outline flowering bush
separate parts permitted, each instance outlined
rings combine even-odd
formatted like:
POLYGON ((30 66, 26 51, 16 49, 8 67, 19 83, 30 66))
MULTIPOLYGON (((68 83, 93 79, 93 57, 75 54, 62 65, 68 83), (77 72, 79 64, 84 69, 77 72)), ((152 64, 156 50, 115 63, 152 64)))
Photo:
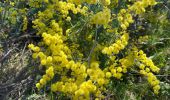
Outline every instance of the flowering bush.
POLYGON ((155 73, 159 72, 160 68, 156 67, 150 58, 148 58, 146 54, 136 46, 135 42, 136 38, 131 36, 132 33, 128 31, 132 29, 130 27, 135 21, 133 17, 138 16, 146 12, 146 8, 156 5, 157 2, 154 0, 144 0, 132 2, 132 5, 125 5, 125 8, 121 8, 117 14, 114 10, 117 2, 112 2, 109 0, 96 0, 92 1, 88 0, 81 1, 75 0, 71 0, 65 1, 59 0, 53 1, 44 0, 40 1, 37 1, 37 4, 33 3, 33 1, 29 1, 31 7, 44 8, 43 10, 38 12, 37 17, 33 22, 34 24, 34 28, 38 30, 37 35, 42 36, 42 40, 37 47, 30 43, 28 47, 33 50, 33 59, 39 59, 42 67, 45 67, 46 72, 35 86, 39 89, 47 85, 46 84, 50 81, 54 79, 58 80, 51 85, 51 91, 56 92, 61 92, 67 94, 70 98, 75 99, 90 99, 90 95, 97 99, 104 98, 103 91, 107 90, 107 85, 113 78, 122 80, 124 75, 125 77, 130 70, 136 70, 140 74, 146 77, 155 94, 159 93, 160 86, 159 85, 159 81, 154 74, 155 73), (118 26, 113 24, 117 22, 118 26))
MULTIPOLYGON (((106 98, 105 92, 109 89, 108 85, 115 81, 123 81, 130 73, 134 72, 142 77, 147 80, 154 94, 158 94, 160 89, 160 82, 155 75, 161 70, 154 64, 151 58, 149 58, 138 44, 138 43, 142 43, 148 40, 148 36, 141 33, 135 34, 135 32, 139 30, 135 26, 138 21, 137 18, 145 18, 144 15, 147 11, 151 11, 152 9, 157 3, 155 0, 130 0, 126 1, 114 0, 28 0, 25 5, 29 5, 28 6, 25 11, 31 11, 35 10, 34 17, 32 22, 33 24, 33 28, 37 31, 36 35, 42 38, 37 45, 33 44, 29 44, 28 47, 33 51, 32 58, 39 62, 40 66, 40 70, 45 69, 44 74, 41 78, 36 85, 37 89, 40 90, 44 87, 50 87, 50 90, 55 93, 57 92, 66 94, 70 98, 76 100, 90 100, 91 97, 97 100, 106 98)), ((22 31, 27 30, 28 24, 28 16, 23 15, 23 25, 22 31)), ((15 6, 15 2, 10 2, 11 6, 15 6)), ((11 22, 14 24, 16 22, 11 22)))

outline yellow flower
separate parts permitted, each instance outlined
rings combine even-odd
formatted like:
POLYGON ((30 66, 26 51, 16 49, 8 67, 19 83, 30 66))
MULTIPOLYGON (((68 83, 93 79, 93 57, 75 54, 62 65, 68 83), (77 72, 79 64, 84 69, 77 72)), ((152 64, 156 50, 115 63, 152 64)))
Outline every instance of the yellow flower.
POLYGON ((44 0, 45 4, 46 3, 50 2, 48 0, 44 0))
POLYGON ((111 1, 109 0, 100 0, 101 3, 106 6, 110 5, 111 1))
POLYGON ((80 89, 76 91, 75 94, 77 96, 83 95, 84 94, 84 90, 80 89))
POLYGON ((106 77, 109 78, 113 75, 109 72, 106 72, 106 77))
POLYGON ((148 74, 144 71, 146 70, 140 70, 140 74, 144 75, 148 74))
POLYGON ((28 21, 27 17, 24 17, 23 22, 23 26, 22 30, 25 31, 27 29, 28 21))
POLYGON ((97 80, 97 81, 100 86, 104 84, 105 83, 104 79, 101 78, 97 80))
POLYGON ((39 52, 40 50, 40 48, 38 47, 34 47, 33 50, 35 52, 39 52))
POLYGON ((157 82, 153 80, 152 80, 150 84, 153 86, 157 85, 157 82))
POLYGON ((15 3, 10 1, 10 5, 13 6, 15 5, 15 3))
POLYGON ((121 21, 119 22, 123 21, 123 17, 121 16, 119 16, 118 19, 118 21, 121 21))
POLYGON ((43 52, 39 52, 38 55, 41 59, 45 59, 46 57, 43 52))
POLYGON ((92 16, 91 21, 92 24, 104 25, 108 24, 111 18, 111 13, 110 9, 106 8, 104 8, 104 10, 100 12, 99 12, 96 14, 92 16))
POLYGON ((150 69, 148 68, 144 69, 147 71, 145 72, 150 72, 150 69))
POLYGON ((38 56, 38 54, 37 53, 33 53, 32 56, 32 58, 36 59, 38 56))
POLYGON ((115 77, 118 79, 120 79, 121 78, 123 74, 121 73, 117 73, 115 77))
POLYGON ((48 62, 46 63, 51 63, 53 59, 52 58, 51 56, 48 56, 46 60, 48 62))
POLYGON ((116 73, 116 69, 111 69, 111 71, 114 75, 116 73))
POLYGON ((34 46, 33 44, 29 44, 28 46, 31 50, 34 46))
POLYGON ((140 55, 144 54, 144 53, 141 49, 139 52, 140 55))
POLYGON ((57 91, 57 87, 56 84, 52 84, 51 87, 51 91, 56 92, 57 91))
POLYGON ((120 12, 122 14, 126 13, 126 9, 121 9, 120 12))
POLYGON ((155 90, 159 90, 161 88, 159 87, 161 86, 157 85, 152 88, 155 90))
POLYGON ((158 94, 160 92, 158 90, 154 90, 154 94, 158 94))
POLYGON ((127 69, 125 68, 123 68, 123 73, 127 73, 127 69))
POLYGON ((36 86, 36 88, 40 89, 41 88, 41 84, 39 83, 37 83, 36 86))
POLYGON ((143 70, 145 67, 145 65, 144 64, 140 64, 139 68, 143 70))
POLYGON ((42 59, 41 61, 41 65, 46 65, 47 62, 46 59, 42 59))
POLYGON ((47 75, 43 75, 43 79, 47 80, 48 82, 50 79, 47 75))
POLYGON ((122 68, 120 67, 118 67, 117 70, 117 72, 122 72, 122 68))
POLYGON ((124 30, 128 29, 127 28, 125 24, 121 24, 121 28, 124 30))
POLYGON ((66 19, 66 21, 71 21, 71 17, 68 16, 66 19))
POLYGON ((46 80, 45 79, 41 79, 40 82, 41 85, 45 85, 46 84, 46 80))

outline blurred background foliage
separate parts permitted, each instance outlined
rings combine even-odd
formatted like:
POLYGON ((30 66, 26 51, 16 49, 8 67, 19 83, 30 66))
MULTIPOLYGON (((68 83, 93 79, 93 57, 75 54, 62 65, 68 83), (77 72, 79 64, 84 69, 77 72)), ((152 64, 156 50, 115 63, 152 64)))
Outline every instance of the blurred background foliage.
MULTIPOLYGON (((41 39, 37 36, 35 36, 36 31, 32 27, 32 22, 36 16, 33 16, 40 10, 44 7, 38 8, 30 8, 28 0, 7 0, 8 2, 1 0, 0 3, 0 99, 8 96, 8 99, 14 99, 19 98, 31 100, 44 100, 52 98, 53 94, 52 93, 46 94, 42 91, 38 92, 37 91, 34 84, 36 83, 41 72, 37 72, 33 67, 37 63, 30 60, 30 51, 26 47, 27 44, 31 42, 37 43, 37 41, 41 39), (24 17, 28 18, 28 22, 27 29, 23 31, 24 21, 24 17), (26 81, 25 85, 19 85, 22 81, 26 81), (21 88, 19 89, 12 85, 17 86, 21 88), (26 84, 28 80, 31 84, 26 84), (29 89, 22 89, 23 87, 29 89), (24 77, 18 77, 21 75, 24 77), (11 88, 12 86, 12 90, 7 88, 11 88), (34 69, 36 71, 31 71, 34 69), (31 78, 29 81, 29 77, 31 78), (12 94, 16 93, 16 95, 12 94)), ((109 90, 106 91, 106 99, 113 98, 113 100, 160 100, 168 100, 170 97, 170 0, 158 0, 159 2, 154 8, 139 16, 135 16, 136 23, 135 23, 129 27, 130 33, 134 33, 132 35, 139 38, 138 40, 130 40, 131 42, 136 41, 136 45, 144 50, 150 58, 152 58, 156 65, 161 68, 161 72, 157 75, 156 75, 161 82, 161 90, 158 96, 154 95, 147 83, 142 81, 142 79, 140 75, 134 71, 128 73, 128 77, 124 78, 123 82, 112 80, 110 84, 108 84, 109 90)), ((119 3, 116 5, 111 5, 115 8, 112 11, 115 13, 119 11, 122 8, 126 8, 128 4, 132 3, 137 0, 112 0, 119 3)), ((58 99, 62 99, 64 100, 69 99, 63 94, 54 94, 58 96, 58 99)), ((109 37, 115 37, 106 33, 106 35, 102 36, 104 41, 109 37)), ((81 27, 82 23, 85 24, 81 19, 75 28, 81 27)), ((94 36, 92 30, 88 30, 90 34, 85 34, 94 36)), ((85 45, 91 45, 91 43, 85 42, 88 44, 82 44, 81 49, 85 45)), ((113 22, 113 26, 118 26, 116 20, 113 22)), ((101 8, 97 6, 98 8, 96 12, 100 11, 101 8)), ((96 6, 93 6, 89 8, 93 10, 96 6)), ((83 36, 82 32, 79 37, 83 36)), ((69 41, 76 41, 74 39, 69 41)), ((83 42, 78 40, 77 40, 77 42, 83 42)), ((86 48, 85 51, 90 48, 86 48)))

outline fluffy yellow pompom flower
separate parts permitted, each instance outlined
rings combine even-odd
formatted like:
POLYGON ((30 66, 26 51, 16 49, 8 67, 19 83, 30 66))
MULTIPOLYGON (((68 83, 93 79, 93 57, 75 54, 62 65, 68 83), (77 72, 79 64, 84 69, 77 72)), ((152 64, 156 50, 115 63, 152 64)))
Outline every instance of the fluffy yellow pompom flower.
POLYGON ((41 88, 41 84, 39 83, 37 83, 36 86, 36 88, 40 89, 41 88))
POLYGON ((113 76, 116 77, 118 79, 120 79, 121 78, 123 74, 121 73, 117 73, 113 76))
POLYGON ((25 31, 27 29, 28 21, 27 17, 24 17, 23 22, 23 26, 22 30, 25 31))
POLYGON ((111 1, 109 0, 100 0, 99 2, 102 4, 106 6, 110 5, 111 1))
POLYGON ((104 8, 104 10, 99 12, 96 14, 92 16, 91 21, 92 24, 104 25, 108 24, 111 18, 111 13, 110 9, 106 8, 104 8))
POLYGON ((46 59, 42 59, 41 61, 41 65, 46 65, 47 62, 46 59))
POLYGON ((112 75, 110 72, 106 72, 106 78, 110 78, 112 75))
POLYGON ((51 56, 48 56, 46 60, 48 62, 46 63, 51 63, 53 59, 52 58, 51 56))
POLYGON ((50 2, 48 0, 44 0, 45 4, 46 3, 50 2))
POLYGON ((100 86, 104 84, 105 83, 104 79, 101 78, 97 80, 97 81, 100 86))
POLYGON ((51 80, 54 76, 54 70, 53 66, 50 66, 46 71, 46 73, 50 78, 51 80))
POLYGON ((145 67, 145 66, 146 65, 142 64, 138 67, 143 70, 145 67))
POLYGON ((122 72, 122 68, 120 67, 118 67, 117 70, 117 72, 122 72))
POLYGON ((66 19, 66 21, 71 21, 71 17, 68 16, 66 19))
POLYGON ((46 80, 45 79, 41 79, 40 82, 41 85, 45 85, 46 84, 46 80))
POLYGON ((38 56, 38 54, 37 53, 33 53, 32 56, 32 58, 36 59, 38 56))

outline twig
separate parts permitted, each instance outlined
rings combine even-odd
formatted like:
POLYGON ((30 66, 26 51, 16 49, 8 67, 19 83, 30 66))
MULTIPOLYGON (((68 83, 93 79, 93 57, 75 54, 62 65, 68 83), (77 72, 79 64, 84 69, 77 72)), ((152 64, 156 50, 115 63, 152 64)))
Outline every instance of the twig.
POLYGON ((0 64, 12 51, 16 48, 9 50, 0 60, 0 64))
POLYGON ((165 77, 170 76, 170 75, 154 75, 160 77, 165 77))
POLYGON ((170 38, 160 38, 160 41, 166 40, 170 40, 170 38))
POLYGON ((88 63, 88 66, 90 66, 90 62, 92 53, 93 53, 94 49, 96 46, 97 42, 97 38, 98 32, 97 33, 98 27, 98 25, 96 25, 96 27, 95 38, 92 49, 91 50, 87 59, 88 63))
POLYGON ((23 62, 24 62, 22 58, 23 58, 24 53, 27 45, 27 42, 26 42, 23 49, 21 54, 20 59, 22 63, 21 62, 21 66, 23 66, 23 62))
POLYGON ((34 37, 35 38, 39 38, 39 36, 33 36, 29 34, 25 34, 27 35, 23 35, 17 38, 15 36, 13 39, 9 39, 12 40, 7 42, 15 42, 26 38, 30 38, 34 37))
POLYGON ((164 4, 162 5, 164 5, 166 9, 170 11, 170 9, 164 4))

